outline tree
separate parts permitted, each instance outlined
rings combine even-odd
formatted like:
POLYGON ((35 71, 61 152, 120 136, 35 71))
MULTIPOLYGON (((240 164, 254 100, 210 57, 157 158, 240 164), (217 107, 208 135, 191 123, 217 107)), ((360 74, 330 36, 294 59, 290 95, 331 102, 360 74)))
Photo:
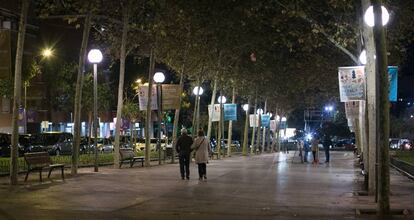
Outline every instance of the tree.
POLYGON ((24 48, 25 34, 26 32, 27 16, 29 5, 30 4, 29 0, 23 0, 22 3, 19 25, 18 37, 16 53, 15 68, 14 87, 13 104, 12 127, 11 153, 10 168, 10 185, 17 185, 18 181, 18 136, 19 138, 18 123, 17 125, 18 120, 19 108, 21 104, 21 92, 22 88, 21 81, 22 60, 24 48))

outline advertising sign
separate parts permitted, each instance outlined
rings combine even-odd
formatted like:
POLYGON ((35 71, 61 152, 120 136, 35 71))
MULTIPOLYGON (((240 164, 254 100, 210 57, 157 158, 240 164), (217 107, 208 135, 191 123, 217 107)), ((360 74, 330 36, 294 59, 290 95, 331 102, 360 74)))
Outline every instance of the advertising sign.
POLYGON ((354 66, 352 67, 339 67, 338 70, 339 87, 340 93, 340 98, 341 102, 355 101, 360 100, 365 100, 365 66, 354 66))
POLYGON ((236 121, 237 119, 237 105, 235 104, 225 104, 223 105, 224 115, 224 121, 236 121))
MULTIPOLYGON (((140 86, 139 90, 138 93, 139 91, 138 97, 139 95, 139 108, 142 112, 143 111, 147 110, 148 96, 148 86, 140 86)), ((156 86, 154 85, 151 90, 151 110, 157 110, 157 93, 156 86)))
POLYGON ((270 120, 270 130, 274 132, 275 132, 277 127, 277 123, 276 120, 270 120))
POLYGON ((252 114, 250 114, 249 117, 249 121, 250 127, 258 127, 259 121, 259 119, 258 115, 252 114))
POLYGON ((208 109, 209 117, 210 119, 212 116, 212 121, 215 122, 220 120, 220 104, 214 104, 214 108, 212 113, 211 109, 211 105, 208 105, 208 109), (213 115, 210 114, 213 113, 213 115))
POLYGON ((181 87, 180 85, 172 84, 163 84, 162 87, 162 108, 163 110, 172 109, 179 109, 180 107, 180 103, 181 87))
POLYGON ((397 100, 397 96, 398 78, 398 67, 394 66, 388 66, 389 82, 389 101, 394 102, 398 101, 397 100))
POLYGON ((357 119, 359 115, 360 107, 360 101, 351 101, 349 102, 345 102, 345 109, 346 117, 349 119, 357 119))
POLYGON ((270 125, 270 115, 261 115, 261 126, 264 127, 269 127, 270 125))

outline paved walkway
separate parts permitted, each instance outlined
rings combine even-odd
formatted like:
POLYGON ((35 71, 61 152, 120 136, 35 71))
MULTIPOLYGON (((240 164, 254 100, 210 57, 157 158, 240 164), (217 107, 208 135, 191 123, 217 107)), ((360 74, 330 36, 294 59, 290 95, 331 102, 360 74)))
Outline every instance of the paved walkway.
MULTIPOLYGON (((372 197, 355 196, 354 192, 359 189, 357 170, 354 169, 354 155, 349 152, 332 152, 332 162, 328 164, 302 164, 291 160, 293 154, 267 154, 250 157, 235 157, 211 161, 207 167, 208 180, 200 182, 197 177, 196 165, 191 164, 191 180, 181 180, 177 164, 170 164, 145 168, 138 167, 119 170, 107 167, 101 168, 99 173, 93 173, 91 168, 80 169, 80 175, 75 178, 68 176, 65 182, 61 182, 57 172, 52 181, 38 182, 38 175, 32 175, 29 182, 10 189, 7 183, 7 178, 0 178, 0 219, 166 219, 209 219, 335 219, 367 219, 367 216, 355 216, 355 208, 376 208, 372 197)), ((392 170, 393 208, 406 208, 414 210, 414 182, 392 170)), ((414 219, 411 215, 403 219, 414 219)))

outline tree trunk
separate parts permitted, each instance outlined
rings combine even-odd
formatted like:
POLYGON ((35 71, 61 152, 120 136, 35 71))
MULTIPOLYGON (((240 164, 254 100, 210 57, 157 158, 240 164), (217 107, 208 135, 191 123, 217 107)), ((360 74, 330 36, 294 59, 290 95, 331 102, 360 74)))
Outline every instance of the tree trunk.
POLYGON ((82 99, 83 79, 84 65, 86 57, 87 52, 87 48, 89 37, 91 22, 91 15, 92 14, 88 13, 85 19, 82 41, 80 50, 78 68, 76 88, 75 96, 74 113, 74 142, 73 144, 71 173, 72 175, 76 175, 78 166, 79 156, 79 150, 81 131, 81 105, 82 99))
POLYGON ((130 142, 132 146, 134 152, 136 152, 136 147, 134 143, 135 135, 134 133, 135 123, 131 120, 130 126, 131 136, 130 142))
POLYGON ((90 149, 92 137, 92 112, 89 111, 88 114, 88 149, 90 149))
MULTIPOLYGON (((228 138, 227 143, 228 141, 227 145, 228 144, 227 154, 230 158, 231 154, 231 150, 232 138, 232 122, 230 119, 228 129, 228 138)), ((232 94, 232 104, 235 104, 236 95, 235 94, 235 88, 233 85, 232 94)))
POLYGON ((148 167, 150 166, 150 150, 151 152, 150 145, 150 141, 151 143, 149 129, 150 131, 150 123, 152 123, 151 116, 151 101, 152 94, 151 96, 152 91, 153 79, 155 64, 155 55, 154 48, 151 48, 150 56, 149 73, 148 93, 147 100, 148 98, 146 114, 145 129, 145 166, 148 167))
POLYGON ((127 54, 126 55, 127 38, 129 27, 128 23, 129 21, 129 7, 124 5, 123 10, 123 20, 122 33, 120 53, 120 72, 118 89, 118 93, 116 121, 115 141, 114 152, 114 168, 119 168, 119 163, 120 163, 119 159, 120 139, 120 128, 122 121, 123 96, 124 83, 125 69, 125 62, 127 54))
MULTIPOLYGON (((192 127, 192 138, 194 139, 196 137, 197 127, 197 119, 198 105, 198 101, 199 97, 198 92, 195 96, 194 108, 193 112, 192 127)), ((200 77, 198 77, 197 81, 197 85, 199 89, 200 87, 200 77)))
POLYGON ((257 135, 257 145, 255 151, 256 153, 260 153, 262 151, 260 150, 261 144, 261 115, 263 114, 258 114, 258 120, 257 135))
MULTIPOLYGON (((365 43, 365 47, 367 55, 367 65, 366 63, 365 68, 367 79, 367 100, 366 105, 367 126, 368 150, 368 165, 367 169, 368 175, 368 190, 369 194, 374 195, 376 191, 376 148, 377 144, 376 135, 378 131, 377 128, 378 103, 377 99, 378 85, 378 81, 377 77, 375 73, 375 62, 374 57, 375 53, 375 47, 373 37, 373 29, 364 24, 363 25, 363 38, 365 43)), ((370 0, 361 0, 362 10, 363 10, 362 14, 364 14, 367 8, 371 5, 370 0)))
MULTIPOLYGON (((175 157, 175 147, 177 136, 178 126, 180 111, 181 104, 182 98, 181 93, 180 91, 180 95, 179 100, 180 106, 179 108, 175 110, 174 122, 173 125, 172 144, 172 156, 171 163, 174 163, 175 157)), ((184 61, 180 75, 180 86, 182 92, 183 89, 183 80, 185 68, 185 61, 184 61)))
POLYGON ((12 121, 12 134, 11 147, 10 158, 11 156, 10 165, 10 185, 17 185, 18 181, 18 138, 19 140, 18 122, 19 108, 21 104, 21 93, 22 87, 21 83, 22 67, 22 61, 24 49, 24 44, 26 29, 28 8, 30 3, 29 0, 22 0, 22 9, 19 24, 18 39, 16 51, 15 69, 14 90, 13 108, 12 121))
POLYGON ((247 104, 248 106, 248 110, 246 112, 245 126, 244 127, 243 144, 242 155, 245 156, 247 156, 248 152, 248 136, 249 120, 249 115, 250 103, 251 101, 249 96, 247 104))
POLYGON ((254 125, 252 131, 251 144, 250 148, 251 146, 250 153, 252 154, 254 153, 255 143, 255 133, 256 127, 259 125, 256 123, 256 119, 257 103, 257 93, 255 97, 254 111, 253 113, 254 117, 253 122, 254 120, 254 125))
MULTIPOLYGON (((263 127, 263 133, 262 142, 262 146, 261 153, 265 152, 264 151, 264 150, 266 143, 266 127, 263 127)), ((267 110, 267 97, 265 100, 265 104, 263 114, 266 114, 267 110)))
POLYGON ((214 112, 214 106, 216 97, 217 89, 217 78, 214 79, 212 95, 211 100, 211 111, 209 115, 210 115, 208 122, 207 139, 210 140, 212 127, 212 120, 214 112))
MULTIPOLYGON (((218 133, 217 148, 218 158, 222 157, 221 156, 221 143, 222 133, 223 125, 222 127, 223 119, 223 104, 221 100, 220 103, 220 118, 218 124, 218 133)), ((220 90, 220 97, 222 97, 222 90, 220 90)))
POLYGON ((389 155, 389 111, 390 107, 388 95, 389 89, 388 71, 387 69, 388 63, 387 56, 385 32, 382 23, 381 0, 372 0, 375 18, 374 37, 376 53, 376 60, 377 74, 379 78, 379 110, 378 143, 377 147, 379 148, 378 153, 379 153, 378 158, 379 165, 378 174, 379 178, 378 187, 378 202, 377 206, 378 212, 381 216, 390 214, 390 203, 389 199, 390 191, 390 179, 389 166, 390 162, 389 155))

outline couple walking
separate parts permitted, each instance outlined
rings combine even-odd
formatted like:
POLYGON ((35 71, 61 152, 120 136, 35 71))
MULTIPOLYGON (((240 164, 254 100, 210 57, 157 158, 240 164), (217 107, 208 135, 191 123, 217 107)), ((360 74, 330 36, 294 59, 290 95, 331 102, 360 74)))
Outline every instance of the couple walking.
POLYGON ((199 180, 207 179, 206 174, 206 163, 208 162, 208 158, 210 149, 209 141, 205 138, 203 130, 199 130, 197 134, 197 138, 193 141, 193 139, 187 134, 187 130, 183 127, 181 130, 181 135, 177 141, 176 146, 175 146, 179 156, 179 160, 181 177, 184 181, 185 177, 188 181, 190 177, 190 171, 189 167, 191 159, 191 152, 195 149, 195 162, 198 164, 199 180))

